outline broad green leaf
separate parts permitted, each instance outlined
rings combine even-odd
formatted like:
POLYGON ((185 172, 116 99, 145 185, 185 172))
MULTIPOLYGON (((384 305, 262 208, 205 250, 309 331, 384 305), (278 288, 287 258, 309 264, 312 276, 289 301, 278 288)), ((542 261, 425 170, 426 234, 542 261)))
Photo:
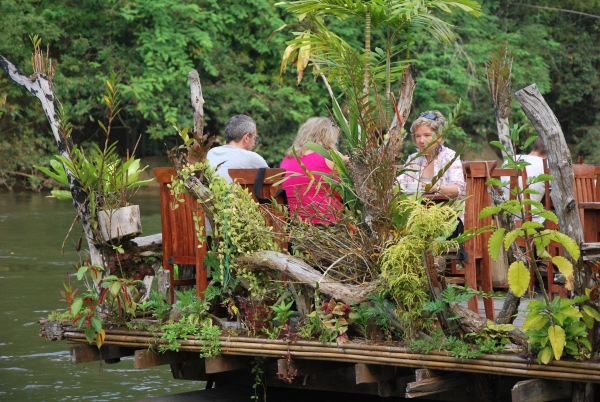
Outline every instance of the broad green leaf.
POLYGON ((73 302, 71 306, 71 312, 74 317, 78 314, 83 304, 83 299, 79 297, 73 301, 73 302))
POLYGON ((497 141, 491 141, 490 144, 491 145, 496 147, 503 151, 507 154, 511 153, 504 147, 504 146, 501 142, 497 141))
POLYGON ((121 285, 119 282, 114 282, 110 287, 110 292, 114 295, 112 296, 117 296, 119 292, 121 285))
POLYGON ((559 361, 562 355, 564 347, 566 342, 566 336, 565 332, 563 328, 557 325, 548 328, 548 335, 554 354, 554 358, 559 361))
POLYGON ((505 228, 501 228, 495 231, 494 231, 490 238, 488 242, 488 251, 490 256, 494 261, 498 260, 502 245, 504 234, 506 230, 505 228))
POLYGON ((77 271, 77 278, 78 280, 82 280, 83 277, 86 271, 87 272, 89 269, 89 267, 84 265, 85 266, 81 266, 77 271))
POLYGON ((478 216, 479 219, 482 219, 492 215, 498 213, 502 210, 501 207, 497 206, 489 206, 482 209, 478 216))
POLYGON ((578 318, 582 316, 582 315, 579 310, 573 307, 569 306, 570 307, 563 308, 559 310, 559 313, 568 317, 578 318))
POLYGON ((597 321, 600 321, 600 314, 597 310, 590 306, 584 304, 583 309, 586 313, 597 321))
POLYGON ((578 247, 576 242, 568 236, 564 234, 554 230, 553 236, 555 241, 559 242, 571 256, 574 260, 578 260, 580 256, 580 251, 578 247))
POLYGON ((547 364, 551 361, 552 357, 552 349, 548 346, 544 348, 538 353, 538 362, 545 364, 547 364))
POLYGON ((592 329, 594 325, 594 318, 592 317, 583 310, 581 312, 582 316, 582 319, 588 329, 592 329))
POLYGON ((558 219, 554 212, 548 211, 543 211, 537 212, 539 211, 533 212, 532 210, 532 213, 552 222, 558 224, 558 219))
POLYGON ((507 233, 504 239, 504 246, 506 250, 508 250, 513 242, 521 235, 525 234, 524 233, 521 229, 517 229, 507 233))
POLYGON ((86 327, 85 334, 86 340, 91 344, 93 341, 96 333, 93 327, 88 327, 87 329, 86 327))
POLYGON ((521 297, 526 291, 529 285, 530 281, 530 274, 528 269, 527 269, 522 261, 516 261, 511 264, 508 271, 508 280, 510 288, 517 297, 521 297))
POLYGON ((526 331, 530 329, 538 330, 542 328, 548 321, 548 319, 545 315, 539 314, 536 312, 531 312, 526 318, 522 326, 522 331, 526 331))
POLYGON ((97 317, 95 316, 91 318, 91 323, 96 332, 100 332, 102 329, 102 321, 97 317))
POLYGON ((522 223, 521 228, 525 230, 530 229, 544 228, 544 225, 540 223, 532 221, 527 221, 522 223))
POLYGON ((565 277, 566 278, 568 278, 573 275, 573 267, 570 261, 565 258, 565 257, 560 256, 556 256, 552 258, 552 263, 557 266, 559 270, 565 277))
POLYGON ((66 201, 71 200, 72 200, 72 195, 70 191, 66 190, 52 190, 51 192, 52 196, 60 200, 66 201))

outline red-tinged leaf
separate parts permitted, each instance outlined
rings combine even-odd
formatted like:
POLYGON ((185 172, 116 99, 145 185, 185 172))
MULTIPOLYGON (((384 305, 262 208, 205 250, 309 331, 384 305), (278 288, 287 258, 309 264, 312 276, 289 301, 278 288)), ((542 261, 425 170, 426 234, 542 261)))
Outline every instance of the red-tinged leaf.
POLYGON ((101 293, 100 299, 99 302, 100 304, 104 303, 104 300, 106 295, 108 291, 108 288, 104 288, 101 293))
POLYGON ((105 331, 106 330, 102 329, 101 330, 96 336, 96 344, 98 348, 100 348, 104 342, 105 338, 105 331))

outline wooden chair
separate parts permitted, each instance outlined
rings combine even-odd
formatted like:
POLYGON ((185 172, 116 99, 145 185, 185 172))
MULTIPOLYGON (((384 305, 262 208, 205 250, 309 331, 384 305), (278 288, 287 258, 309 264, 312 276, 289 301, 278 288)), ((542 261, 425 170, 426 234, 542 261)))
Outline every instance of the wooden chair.
MULTIPOLYGON (((283 192, 279 192, 281 186, 276 184, 282 180, 286 169, 270 168, 264 170, 264 177, 261 184, 256 182, 259 169, 229 169, 228 172, 232 180, 251 193, 255 201, 259 202, 259 198, 263 200, 268 200, 274 197, 279 205, 283 205, 285 202, 283 192)), ((280 248, 284 251, 288 249, 287 234, 285 234, 280 223, 283 219, 274 219, 273 215, 277 216, 281 213, 269 203, 259 205, 263 209, 268 210, 263 214, 265 218, 267 225, 273 227, 277 237, 276 241, 280 248)))
MULTIPOLYGON (((466 161, 462 163, 467 186, 467 197, 465 205, 465 230, 472 228, 478 229, 491 224, 491 216, 481 220, 478 217, 480 211, 486 206, 491 205, 491 198, 487 191, 486 181, 491 177, 491 173, 495 167, 498 161, 466 161)), ((488 292, 492 290, 491 262, 487 249, 490 233, 485 233, 464 243, 464 247, 468 254, 469 261, 463 264, 465 267, 464 271, 465 281, 471 288, 478 288, 479 282, 483 291, 488 292)), ((489 320, 494 320, 494 306, 492 298, 484 298, 484 304, 486 316, 489 320)), ((472 297, 468 303, 469 309, 479 314, 477 297, 472 297)))
POLYGON ((188 195, 184 195, 185 202, 180 204, 177 209, 172 209, 170 205, 175 205, 176 201, 171 194, 168 185, 172 182, 172 178, 177 174, 174 168, 155 168, 154 172, 160 185, 161 215, 163 251, 163 268, 170 272, 169 300, 174 303, 176 287, 196 285, 196 295, 203 298, 202 292, 208 287, 207 273, 203 263, 206 250, 206 243, 199 244, 194 221, 194 214, 204 223, 204 214, 194 198, 188 195), (179 266, 180 278, 175 279, 174 268, 175 263, 179 266), (188 275, 190 273, 195 275, 188 275))
MULTIPOLYGON (((572 164, 574 175, 574 194, 580 216, 585 242, 596 242, 600 241, 600 205, 598 195, 599 190, 596 186, 595 178, 596 176, 596 167, 592 165, 588 165, 572 164)), ((548 285, 549 297, 552 299, 555 293, 562 297, 567 297, 567 292, 564 287, 554 283, 554 270, 552 264, 548 261, 548 285)), ((548 247, 549 255, 556 256, 564 256, 564 249, 559 243, 552 241, 548 247)), ((546 181, 545 209, 553 211, 554 207, 550 195, 550 183, 546 181)), ((547 220, 545 228, 559 230, 559 226, 547 220)), ((544 173, 551 174, 545 160, 544 173)))

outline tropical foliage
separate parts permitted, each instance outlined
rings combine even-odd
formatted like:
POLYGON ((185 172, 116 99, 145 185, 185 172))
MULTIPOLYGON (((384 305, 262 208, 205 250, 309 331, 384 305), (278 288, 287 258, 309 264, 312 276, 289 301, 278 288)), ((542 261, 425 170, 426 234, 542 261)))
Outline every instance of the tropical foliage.
MULTIPOLYGON (((171 116, 180 126, 191 126, 185 75, 191 67, 199 70, 206 100, 207 131, 219 135, 231 114, 248 113, 257 120, 263 144, 259 151, 273 165, 277 164, 300 123, 308 116, 327 114, 328 96, 323 84, 306 78, 294 89, 296 78, 284 73, 280 82, 281 55, 287 38, 279 33, 265 44, 271 33, 285 23, 296 24, 296 20, 273 1, 160 0, 151 2, 139 0, 96 2, 5 0, 0 5, 0 15, 8 16, 0 26, 0 53, 27 73, 31 52, 29 34, 39 33, 58 65, 55 81, 59 98, 73 119, 73 134, 76 143, 102 142, 102 132, 95 122, 103 117, 101 88, 112 70, 123 76, 124 109, 113 134, 121 155, 132 149, 141 134, 138 156, 161 154, 177 140, 165 120, 171 116)), ((600 58, 594 47, 600 38, 600 19, 545 8, 575 10, 582 13, 597 14, 596 2, 548 0, 507 5, 493 0, 481 1, 481 15, 477 18, 465 12, 448 13, 431 2, 434 8, 429 20, 436 18, 450 24, 459 40, 451 43, 423 39, 423 27, 408 31, 401 15, 409 15, 406 9, 399 8, 371 15, 373 26, 371 59, 374 63, 373 74, 395 77, 402 59, 409 58, 416 63, 418 84, 415 91, 413 110, 438 109, 446 114, 459 97, 469 104, 470 112, 462 122, 465 135, 448 139, 450 145, 467 141, 480 144, 496 137, 492 105, 486 90, 484 61, 500 44, 507 43, 514 56, 515 89, 536 82, 560 121, 569 144, 589 162, 598 162, 592 151, 599 140, 600 58), (388 54, 385 45, 391 38, 396 42, 388 54), (412 48, 407 58, 405 46, 412 39, 412 48), (387 59, 394 62, 386 72, 387 59)), ((0 180, 5 187, 20 183, 36 189, 45 183, 33 165, 48 166, 54 148, 43 112, 35 99, 10 82, 6 75, 0 74, 0 87, 0 180)), ((323 23, 350 46, 364 46, 364 35, 359 27, 365 12, 357 9, 352 16, 341 20, 335 15, 323 23)), ((514 108, 511 119, 522 124, 526 118, 514 108)), ((384 8, 387 1, 372 2, 384 8)))

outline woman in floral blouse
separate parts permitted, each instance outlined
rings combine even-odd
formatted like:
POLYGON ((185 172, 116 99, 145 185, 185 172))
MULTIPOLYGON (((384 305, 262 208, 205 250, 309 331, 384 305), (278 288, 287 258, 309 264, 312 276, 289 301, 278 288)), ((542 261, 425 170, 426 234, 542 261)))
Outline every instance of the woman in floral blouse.
POLYGON ((441 138, 437 138, 438 131, 445 123, 445 118, 438 110, 422 112, 411 126, 411 134, 417 148, 424 153, 421 157, 416 153, 409 156, 404 168, 410 170, 400 175, 397 179, 402 189, 406 189, 406 183, 419 182, 421 190, 425 192, 427 184, 431 186, 428 192, 440 193, 451 198, 465 199, 466 194, 466 186, 460 156, 455 160, 439 180, 431 185, 432 179, 441 170, 453 159, 456 153, 443 145, 441 138))

